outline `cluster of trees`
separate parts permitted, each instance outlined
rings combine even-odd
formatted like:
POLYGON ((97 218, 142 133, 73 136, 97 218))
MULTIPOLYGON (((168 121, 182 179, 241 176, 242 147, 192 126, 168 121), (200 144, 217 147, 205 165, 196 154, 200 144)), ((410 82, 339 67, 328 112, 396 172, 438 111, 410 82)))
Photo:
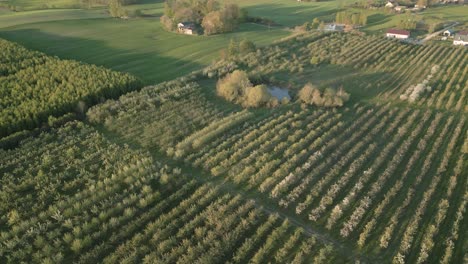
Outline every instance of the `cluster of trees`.
POLYGON ((227 54, 221 54, 225 56, 221 56, 223 57, 234 57, 238 55, 244 55, 256 51, 256 46, 253 42, 246 39, 244 39, 239 42, 237 42, 233 39, 232 38, 227 49, 227 54))
POLYGON ((119 16, 115 16, 116 12, 116 8, 120 10, 118 12, 124 13, 122 16, 127 14, 128 11, 123 8, 123 6, 134 4, 135 4, 141 1, 139 0, 80 0, 80 3, 82 7, 87 8, 91 8, 95 6, 109 6, 109 10, 111 15, 114 17, 121 17, 119 16))
POLYGON ((127 17, 128 15, 128 11, 123 8, 123 5, 122 0, 109 0, 109 4, 108 2, 109 8, 109 12, 112 17, 116 17, 120 18, 127 17))
POLYGON ((55 57, 50 57, 38 52, 31 51, 11 42, 0 39, 0 49, 4 55, 0 60, 0 109, 0 137, 25 129, 30 129, 38 127, 43 123, 48 121, 49 116, 57 116, 69 112, 78 111, 82 114, 86 107, 92 105, 105 98, 114 98, 128 91, 135 90, 141 86, 141 82, 131 75, 115 72, 104 68, 68 60, 61 60, 55 57))
POLYGON ((231 102, 239 104, 246 107, 274 106, 278 104, 278 100, 270 94, 268 90, 266 85, 258 85, 254 86, 250 81, 246 72, 241 70, 237 70, 232 73, 221 79, 217 83, 216 89, 218 95, 231 102))
POLYGON ((336 15, 335 19, 336 23, 351 25, 358 25, 363 26, 367 24, 367 19, 368 15, 363 12, 343 11, 339 11, 336 15))
POLYGON ((417 17, 411 14, 404 14, 398 22, 398 28, 409 30, 413 30, 417 28, 418 21, 417 17))
POLYGON ((306 22, 302 25, 298 26, 295 27, 294 30, 300 32, 305 32, 310 31, 314 29, 321 29, 325 27, 325 25, 323 21, 320 21, 317 17, 315 18, 314 18, 312 22, 306 22))
POLYGON ((328 107, 339 107, 343 106, 345 102, 349 100, 350 95, 341 88, 337 90, 330 88, 326 89, 322 92, 316 87, 310 83, 308 83, 300 90, 298 94, 300 99, 303 103, 312 105, 328 107))
POLYGON ((240 9, 237 4, 227 3, 222 6, 217 0, 202 0, 198 1, 180 0, 169 0, 165 2, 164 14, 160 19, 166 29, 172 31, 177 29, 177 24, 183 22, 192 22, 201 26, 204 30, 204 34, 209 35, 233 31, 237 26, 241 22, 247 18, 247 14, 245 9, 240 9))

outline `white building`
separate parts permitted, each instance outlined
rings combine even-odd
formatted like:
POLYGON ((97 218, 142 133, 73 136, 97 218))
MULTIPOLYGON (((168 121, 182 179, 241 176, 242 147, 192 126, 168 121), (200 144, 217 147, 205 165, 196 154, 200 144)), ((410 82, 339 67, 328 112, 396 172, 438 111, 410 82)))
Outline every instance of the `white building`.
POLYGON ((455 34, 454 38, 453 45, 457 45, 468 46, 468 31, 463 31, 456 34, 455 34))
POLYGON ((454 30, 447 29, 449 30, 445 30, 443 33, 444 36, 448 37, 452 36, 454 32, 452 31, 454 30))
POLYGON ((325 25, 325 26, 323 30, 326 31, 344 31, 344 27, 346 26, 339 24, 329 24, 325 25))
POLYGON ((390 38, 404 39, 408 39, 410 36, 410 32, 405 30, 393 29, 389 29, 388 31, 387 29, 386 36, 390 38))
POLYGON ((179 32, 184 34, 191 35, 196 34, 196 25, 192 22, 180 22, 182 23, 178 23, 178 30, 179 32))

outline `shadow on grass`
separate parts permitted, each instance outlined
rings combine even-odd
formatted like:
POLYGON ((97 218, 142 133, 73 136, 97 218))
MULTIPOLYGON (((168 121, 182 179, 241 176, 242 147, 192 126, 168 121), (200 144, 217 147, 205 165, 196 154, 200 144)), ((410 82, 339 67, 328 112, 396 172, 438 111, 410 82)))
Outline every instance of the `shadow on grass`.
POLYGON ((17 43, 33 50, 37 50, 53 56, 57 56, 62 59, 71 59, 101 66, 114 70, 123 72, 127 72, 141 79, 146 85, 153 84, 173 79, 189 73, 194 70, 199 69, 204 66, 194 62, 163 56, 153 51, 144 51, 125 49, 117 49, 108 45, 103 41, 84 38, 72 37, 47 33, 37 29, 17 29, 19 30, 0 31, 0 37, 17 43))
POLYGON ((392 74, 385 72, 371 72, 361 69, 355 69, 354 67, 347 65, 335 65, 327 64, 316 67, 306 67, 302 73, 277 72, 270 74, 279 80, 291 83, 293 95, 307 83, 310 82, 321 89, 324 89, 328 87, 338 88, 342 86, 345 90, 351 94, 351 103, 366 100, 370 100, 388 88, 386 87, 381 87, 379 84, 383 79, 392 78, 392 74))
POLYGON ((328 17, 333 15, 337 12, 342 10, 339 7, 327 9, 322 7, 318 5, 311 5, 315 3, 307 3, 307 5, 299 4, 295 6, 287 6, 280 4, 263 4, 248 6, 247 8, 249 15, 257 17, 264 17, 270 19, 279 24, 286 26, 293 26, 302 24, 309 21, 310 22, 316 17, 328 17))

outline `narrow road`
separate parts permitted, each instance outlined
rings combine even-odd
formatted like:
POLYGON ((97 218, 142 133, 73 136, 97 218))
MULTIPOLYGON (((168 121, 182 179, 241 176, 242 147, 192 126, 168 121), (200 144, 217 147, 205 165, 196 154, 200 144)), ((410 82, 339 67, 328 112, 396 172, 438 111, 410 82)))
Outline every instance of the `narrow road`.
POLYGON ((427 35, 424 39, 421 40, 419 44, 423 44, 427 41, 436 36, 440 34, 446 30, 447 30, 459 24, 459 22, 457 22, 453 23, 453 24, 438 31, 427 35))

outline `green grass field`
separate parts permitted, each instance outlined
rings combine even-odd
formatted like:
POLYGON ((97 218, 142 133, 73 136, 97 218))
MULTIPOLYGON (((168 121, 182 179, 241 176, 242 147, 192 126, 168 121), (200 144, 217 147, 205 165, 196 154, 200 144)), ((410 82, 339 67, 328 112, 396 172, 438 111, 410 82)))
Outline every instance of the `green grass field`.
POLYGON ((12 12, 8 10, 3 9, 3 12, 0 12, 0 29, 19 25, 39 23, 42 22, 52 21, 75 20, 80 19, 103 18, 109 17, 106 11, 101 9, 92 10, 72 9, 63 9, 43 10, 39 10, 24 12, 12 12))
POLYGON ((161 26, 158 19, 134 19, 126 21, 111 19, 90 19, 75 21, 61 21, 30 24, 7 28, 0 32, 0 37, 20 43, 31 49, 39 50, 52 55, 56 55, 62 58, 73 59, 104 66, 121 71, 129 72, 149 83, 159 82, 183 75, 208 64, 219 56, 219 51, 227 46, 231 39, 250 39, 258 45, 266 45, 289 34, 286 30, 278 29, 270 29, 260 25, 244 24, 234 33, 211 36, 187 36, 166 32, 161 26))
POLYGON ((19 11, 34 10, 44 9, 67 8, 79 8, 81 4, 79 0, 7 0, 5 1, 1 1, 0 4, 7 6, 12 6, 16 7, 19 11))
MULTIPOLYGON (((61 57, 74 59, 132 73, 149 83, 158 82, 171 79, 207 65, 219 56, 219 51, 227 46, 230 39, 250 39, 260 46, 269 44, 290 34, 282 27, 292 27, 312 20, 316 17, 326 21, 333 21, 336 12, 354 1, 349 0, 319 2, 275 1, 262 0, 250 1, 242 0, 235 2, 246 8, 251 16, 270 18, 283 26, 269 29, 262 25, 244 24, 234 33, 208 37, 202 36, 193 37, 174 34, 163 30, 157 18, 163 13, 163 0, 146 0, 139 4, 125 7, 130 11, 139 10, 154 17, 125 21, 110 19, 96 19, 108 17, 107 11, 101 7, 89 10, 75 9, 55 9, 21 12, 11 12, 3 9, 0 15, 0 37, 23 44, 27 47, 61 57)), ((451 6, 431 9, 422 13, 421 17, 427 21, 441 21, 439 20, 467 22, 468 7, 451 6)), ((362 29, 366 33, 381 34, 388 28, 395 27, 400 19, 400 15, 386 14, 379 10, 369 10, 369 24, 362 29)), ((25 1, 15 0, 14 2, 24 7, 44 6, 44 0, 25 1)), ((57 3, 72 3, 72 0, 57 0, 57 3)))

